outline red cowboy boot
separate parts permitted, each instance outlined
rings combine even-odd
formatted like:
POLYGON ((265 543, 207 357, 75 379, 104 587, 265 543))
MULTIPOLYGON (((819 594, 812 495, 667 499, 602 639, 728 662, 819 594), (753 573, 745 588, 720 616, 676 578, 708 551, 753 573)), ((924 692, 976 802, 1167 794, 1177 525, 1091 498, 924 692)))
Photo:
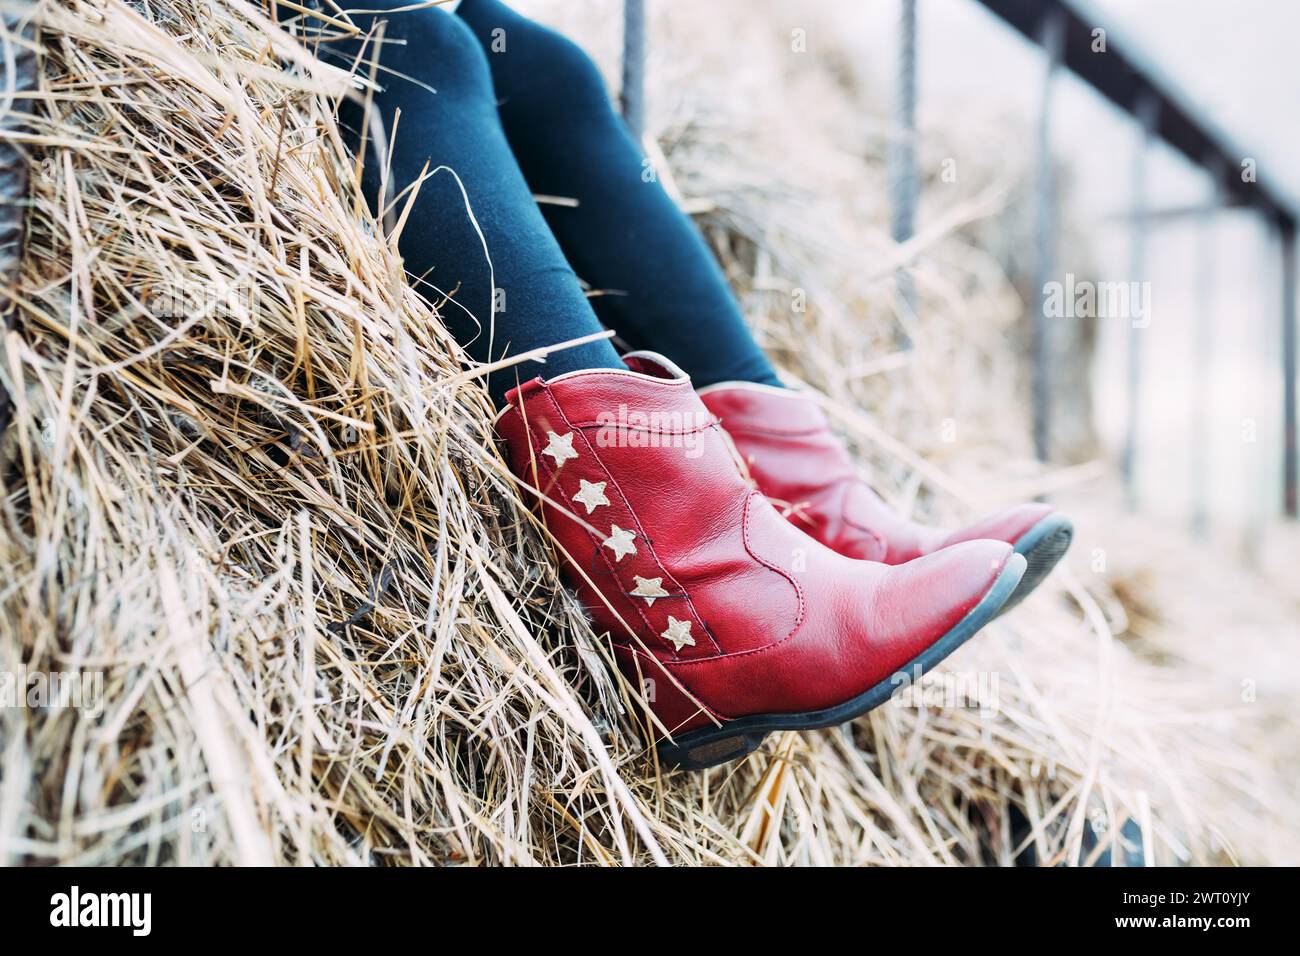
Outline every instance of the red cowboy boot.
POLYGON ((660 755, 668 763, 696 770, 748 754, 772 731, 828 727, 858 716, 885 701, 894 689, 935 665, 992 618, 1018 583, 1025 562, 1005 542, 967 542, 899 567, 847 559, 791 526, 743 477, 716 420, 702 405, 685 374, 660 356, 645 352, 626 355, 627 370, 590 370, 530 381, 511 391, 497 424, 515 473, 536 492, 567 578, 599 629, 609 631, 623 672, 643 691, 659 725, 660 755))
POLYGON ((1002 611, 1010 610, 1040 583, 1067 552, 1074 531, 1070 520, 1047 505, 1030 503, 1016 506, 955 531, 930 528, 897 515, 860 477, 843 443, 829 431, 826 417, 813 400, 795 391, 750 383, 727 382, 699 390, 704 405, 718 417, 747 465, 753 481, 795 525, 842 555, 896 566, 957 543, 977 539, 1005 540, 1027 559, 1027 570, 1002 611))

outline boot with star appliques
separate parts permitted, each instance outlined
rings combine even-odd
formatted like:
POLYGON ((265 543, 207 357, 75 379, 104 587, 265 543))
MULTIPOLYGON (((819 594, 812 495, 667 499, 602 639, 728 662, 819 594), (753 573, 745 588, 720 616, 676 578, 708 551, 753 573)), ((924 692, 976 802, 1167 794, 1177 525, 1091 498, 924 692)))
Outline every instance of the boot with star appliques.
POLYGON ((718 417, 745 463, 753 482, 795 525, 844 556, 898 565, 963 541, 983 538, 1005 541, 1026 558, 1027 570, 1003 611, 1012 609, 1043 581, 1068 550, 1073 534, 1072 521, 1046 504, 1032 503, 1017 505, 957 530, 928 527, 903 517, 888 506, 861 477, 844 444, 830 431, 826 416, 812 399, 798 391, 745 382, 726 382, 700 389, 703 404, 718 417))
POLYGON ((648 704, 661 757, 667 764, 696 770, 740 757, 756 749, 768 732, 830 727, 869 711, 955 650, 996 614, 1019 581, 1025 562, 1006 542, 969 541, 898 567, 846 558, 809 537, 785 519, 744 478, 716 418, 703 406, 686 375, 661 356, 643 352, 625 356, 627 370, 599 369, 528 381, 512 391, 497 424, 515 474, 534 492, 569 581, 599 630, 608 632, 622 670, 648 704))

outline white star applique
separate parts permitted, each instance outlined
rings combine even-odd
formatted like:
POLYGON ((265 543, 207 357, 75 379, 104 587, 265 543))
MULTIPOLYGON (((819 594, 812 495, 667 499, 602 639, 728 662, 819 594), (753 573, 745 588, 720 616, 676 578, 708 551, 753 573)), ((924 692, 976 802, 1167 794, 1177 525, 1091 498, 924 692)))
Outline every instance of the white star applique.
POLYGON ((622 529, 612 523, 609 537, 603 541, 602 545, 613 550, 616 556, 616 563, 620 562, 625 555, 636 554, 636 548, 633 542, 635 538, 634 532, 622 529))
POLYGON ((675 652, 679 652, 683 646, 694 646, 695 642, 690 633, 691 621, 687 620, 678 620, 669 614, 667 628, 660 636, 669 641, 674 645, 675 652))
POLYGON ((586 508, 586 512, 589 516, 596 508, 602 505, 609 506, 610 502, 604 493, 607 482, 590 482, 585 479, 580 479, 580 491, 573 495, 574 500, 583 504, 586 508))
POLYGON ((668 597, 669 593, 661 587, 662 577, 650 579, 635 575, 636 588, 630 594, 646 599, 647 606, 652 606, 656 598, 668 597))
POLYGON ((569 432, 562 436, 548 430, 548 444, 541 454, 550 455, 554 460, 557 468, 561 467, 568 459, 575 459, 580 457, 573 447, 573 432, 569 432))

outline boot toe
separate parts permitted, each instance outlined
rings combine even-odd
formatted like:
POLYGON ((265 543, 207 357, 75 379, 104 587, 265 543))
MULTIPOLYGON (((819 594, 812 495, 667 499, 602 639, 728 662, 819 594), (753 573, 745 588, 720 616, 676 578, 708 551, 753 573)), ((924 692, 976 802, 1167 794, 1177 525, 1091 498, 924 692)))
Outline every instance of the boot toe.
MULTIPOLYGON (((988 596, 1012 560, 1014 550, 1007 542, 984 539, 959 543, 891 568, 874 596, 872 640, 883 659, 877 661, 891 669, 902 667, 920 656, 932 645, 949 635, 988 596)), ((998 608, 990 608, 986 618, 991 618, 998 608)))

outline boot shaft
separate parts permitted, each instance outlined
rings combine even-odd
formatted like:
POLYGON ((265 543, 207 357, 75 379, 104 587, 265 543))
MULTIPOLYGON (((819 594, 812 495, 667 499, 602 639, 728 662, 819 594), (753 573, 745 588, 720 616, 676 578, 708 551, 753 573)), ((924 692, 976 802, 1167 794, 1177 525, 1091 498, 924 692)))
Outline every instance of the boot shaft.
POLYGON ((1007 568, 1010 546, 988 542, 969 543, 899 568, 844 557, 807 536, 784 518, 743 476, 728 439, 676 366, 651 354, 633 353, 627 371, 598 369, 527 382, 513 391, 496 427, 508 446, 512 469, 535 494, 567 578, 600 631, 608 631, 625 674, 645 688, 654 712, 669 732, 702 732, 705 724, 783 714, 784 726, 822 726, 847 701, 865 702, 898 669, 908 665, 972 614, 1007 568))
POLYGON ((542 495, 544 520, 566 558, 569 580, 598 626, 610 632, 616 642, 633 643, 640 636, 647 648, 671 659, 693 660, 756 649, 770 643, 774 630, 791 631, 798 620, 799 595, 787 571, 747 550, 736 534, 757 494, 744 480, 718 423, 696 396, 688 378, 668 362, 631 354, 628 371, 598 370, 526 382, 508 395, 509 407, 498 421, 497 430, 507 441, 513 470, 542 495), (736 585, 744 588, 746 607, 733 607, 736 585), (710 626, 716 619, 726 619, 726 627, 710 626))

